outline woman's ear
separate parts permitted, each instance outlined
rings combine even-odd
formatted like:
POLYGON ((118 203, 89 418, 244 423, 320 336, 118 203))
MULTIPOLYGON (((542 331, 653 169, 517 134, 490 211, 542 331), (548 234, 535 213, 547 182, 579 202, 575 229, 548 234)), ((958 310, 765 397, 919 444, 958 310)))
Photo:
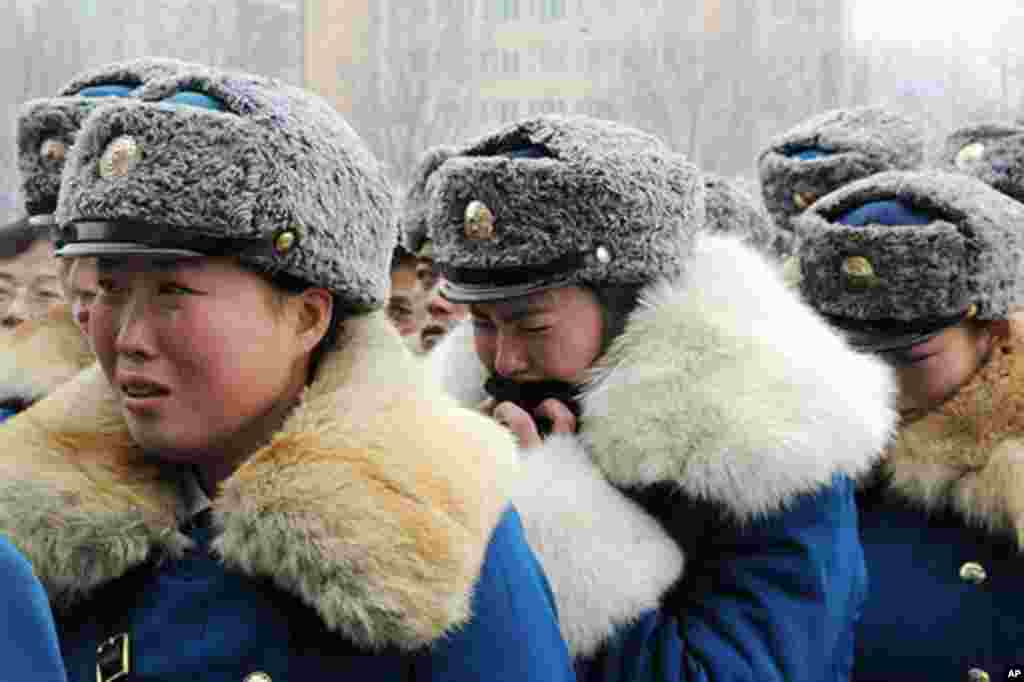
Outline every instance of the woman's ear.
POLYGON ((333 296, 324 288, 309 288, 296 297, 296 302, 299 306, 298 313, 298 327, 297 331, 302 338, 303 345, 307 351, 312 351, 325 336, 330 325, 333 308, 333 296))

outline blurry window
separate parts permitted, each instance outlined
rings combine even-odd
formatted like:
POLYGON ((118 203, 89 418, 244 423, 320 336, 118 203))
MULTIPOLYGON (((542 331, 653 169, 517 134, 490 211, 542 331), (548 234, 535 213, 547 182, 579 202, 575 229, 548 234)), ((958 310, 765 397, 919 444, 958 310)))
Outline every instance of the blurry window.
POLYGON ((518 19, 520 14, 520 0, 496 0, 497 4, 497 16, 499 21, 506 21, 518 19))
POLYGON ((566 0, 541 0, 541 19, 547 21, 561 19, 565 17, 566 11, 566 0))

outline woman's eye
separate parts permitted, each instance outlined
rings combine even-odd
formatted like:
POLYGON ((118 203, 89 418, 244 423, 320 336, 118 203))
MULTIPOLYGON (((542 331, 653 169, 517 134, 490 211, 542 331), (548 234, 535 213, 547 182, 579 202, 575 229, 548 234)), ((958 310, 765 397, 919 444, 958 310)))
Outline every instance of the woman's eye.
POLYGON ((412 315, 412 312, 411 308, 396 306, 389 307, 388 314, 394 319, 404 319, 412 315))
POLYGON ((40 298, 47 300, 57 300, 62 298, 62 296, 59 292, 48 290, 43 290, 39 292, 40 298))
POLYGON ((476 318, 472 318, 471 322, 473 326, 476 331, 485 332, 489 332, 495 329, 494 325, 491 321, 484 319, 476 318))
POLYGON ((541 333, 546 331, 552 328, 549 326, 536 326, 532 327, 523 327, 522 331, 526 333, 541 333))
POLYGON ((195 291, 187 287, 181 285, 170 283, 165 283, 160 285, 159 290, 159 294, 172 295, 180 295, 196 293, 195 291))
POLYGON ((121 289, 117 283, 117 282, 112 279, 100 278, 97 284, 98 293, 105 295, 112 295, 120 293, 121 289))

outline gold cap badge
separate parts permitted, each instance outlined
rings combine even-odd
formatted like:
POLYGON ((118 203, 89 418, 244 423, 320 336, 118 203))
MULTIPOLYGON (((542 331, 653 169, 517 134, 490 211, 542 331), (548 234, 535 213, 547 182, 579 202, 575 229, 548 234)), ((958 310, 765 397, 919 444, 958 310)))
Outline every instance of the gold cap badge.
POLYGON ((66 145, 61 141, 55 138, 49 138, 42 143, 40 147, 39 154, 43 160, 54 163, 61 162, 65 159, 66 153, 66 145))
POLYGON ((297 233, 292 229, 286 229, 281 231, 275 236, 274 243, 274 251, 280 255, 284 255, 293 248, 297 241, 297 233))
POLYGON ((851 256, 844 260, 841 267, 841 271, 847 283, 851 286, 857 288, 868 288, 876 286, 879 282, 871 263, 867 258, 860 256, 851 256))
POLYGON ((141 158, 141 150, 135 139, 130 136, 121 136, 110 142, 102 154, 99 164, 100 175, 105 178, 122 177, 128 174, 134 166, 141 158))
POLYGON ((804 210, 814 203, 817 197, 812 192, 795 192, 793 196, 793 201, 797 208, 801 210, 804 210))
POLYGON ((464 220, 464 233, 468 239, 476 241, 492 239, 494 235, 494 216, 491 210, 481 201, 473 200, 466 206, 464 220))
POLYGON ((979 142, 975 142, 966 145, 960 149, 955 158, 955 165, 962 170, 981 159, 985 151, 985 145, 979 142))

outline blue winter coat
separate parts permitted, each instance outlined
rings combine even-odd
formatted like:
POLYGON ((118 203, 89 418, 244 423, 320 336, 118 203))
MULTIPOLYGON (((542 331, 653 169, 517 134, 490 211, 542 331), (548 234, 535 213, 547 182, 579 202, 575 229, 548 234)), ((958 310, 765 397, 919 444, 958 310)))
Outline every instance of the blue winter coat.
MULTIPOLYGON (((857 534, 853 484, 846 477, 838 477, 833 485, 818 493, 801 496, 791 509, 741 528, 730 528, 711 522, 716 531, 689 545, 697 559, 687 566, 686 574, 655 610, 647 612, 637 624, 620 629, 596 655, 577 664, 579 679, 595 682, 659 680, 847 680, 852 667, 854 625, 867 593, 867 579, 857 534)), ((688 518, 702 514, 692 506, 673 501, 673 506, 684 506, 688 518)))
POLYGON ((990 362, 953 399, 931 413, 907 423, 880 466, 876 480, 859 495, 861 533, 869 572, 870 590, 858 631, 854 680, 860 682, 888 681, 921 682, 1008 680, 1024 678, 1024 657, 1024 515, 1024 443, 1020 417, 1024 412, 1024 342, 1017 334, 1010 343, 996 349, 990 362))
POLYGON ((44 589, 34 575, 31 566, 15 547, 4 538, 0 538, 0 582, 4 593, 0 605, 0 680, 46 682, 62 682, 67 679, 60 654, 54 622, 44 589))
MULTIPOLYGON (((867 471, 890 438, 896 417, 889 405, 893 387, 889 371, 879 361, 852 352, 784 287, 775 272, 749 250, 730 239, 702 237, 684 280, 652 286, 639 295, 644 303, 603 358, 583 395, 579 433, 550 436, 539 448, 522 451, 526 474, 512 495, 530 541, 554 589, 562 628, 581 679, 589 682, 715 680, 846 682, 852 665, 854 627, 867 587, 851 478, 867 471)), ((434 352, 435 372, 455 396, 468 405, 482 397, 468 382, 483 376, 468 327, 456 330, 434 352)))
POLYGON ((324 357, 316 380, 276 436, 220 485, 206 528, 184 533, 195 511, 182 470, 136 451, 101 371, 90 368, 0 427, 0 463, 9 474, 0 484, 0 527, 31 560, 57 609, 61 640, 71 681, 95 680, 97 644, 124 629, 129 633, 131 664, 138 680, 241 680, 260 672, 275 680, 573 680, 573 672, 546 580, 524 538, 518 515, 509 505, 506 481, 515 480, 518 464, 511 438, 487 418, 464 410, 420 385, 415 366, 385 317, 377 314, 346 320, 347 343, 324 357))

